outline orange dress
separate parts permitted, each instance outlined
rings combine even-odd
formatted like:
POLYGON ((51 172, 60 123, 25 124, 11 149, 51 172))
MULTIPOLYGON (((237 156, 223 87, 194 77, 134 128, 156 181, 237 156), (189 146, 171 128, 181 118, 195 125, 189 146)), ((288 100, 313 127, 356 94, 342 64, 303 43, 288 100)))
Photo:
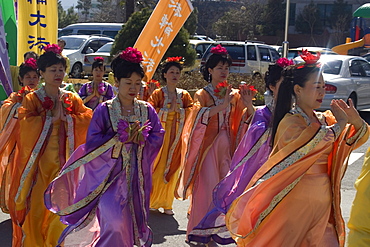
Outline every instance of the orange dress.
POLYGON ((369 134, 368 127, 366 123, 357 131, 349 124, 342 133, 331 112, 317 113, 320 123, 310 123, 308 117, 299 109, 286 115, 280 123, 276 135, 274 148, 268 160, 256 173, 242 195, 234 201, 226 216, 226 224, 238 246, 332 246, 344 246, 345 231, 340 206, 340 183, 346 168, 346 159, 352 150, 366 142, 369 134))
POLYGON ((69 107, 60 105, 60 115, 57 117, 52 117, 50 108, 52 108, 48 102, 44 88, 40 89, 27 95, 23 101, 22 106, 19 110, 19 134, 17 144, 19 152, 15 153, 15 161, 17 166, 13 174, 12 181, 10 188, 10 198, 14 198, 15 212, 14 220, 18 225, 22 227, 23 236, 22 243, 25 246, 56 246, 59 237, 65 226, 60 221, 58 216, 50 212, 44 205, 43 196, 46 189, 49 184, 58 174, 60 170, 69 156, 77 147, 85 142, 87 129, 92 116, 92 111, 83 105, 82 100, 75 94, 60 89, 60 93, 70 101, 69 107))
POLYGON ((179 170, 181 159, 181 137, 186 118, 190 112, 193 102, 193 101, 190 95, 186 90, 176 88, 176 101, 178 112, 169 112, 172 103, 169 100, 167 87, 163 87, 163 88, 155 90, 148 101, 156 110, 162 125, 165 130, 165 135, 162 147, 153 165, 153 174, 152 181, 153 185, 151 195, 150 204, 150 208, 155 208, 172 209, 175 188, 178 178, 179 170))
MULTIPOLYGON (((12 219, 13 219, 15 211, 14 206, 14 202, 12 205, 12 200, 9 200, 9 191, 12 178, 15 167, 14 156, 16 152, 16 140, 19 133, 18 114, 18 110, 24 97, 17 92, 13 92, 4 102, 0 110, 0 173, 0 207, 4 213, 9 213, 12 219)), ((21 246, 22 231, 20 227, 12 220, 13 238, 12 246, 16 247, 21 246)))

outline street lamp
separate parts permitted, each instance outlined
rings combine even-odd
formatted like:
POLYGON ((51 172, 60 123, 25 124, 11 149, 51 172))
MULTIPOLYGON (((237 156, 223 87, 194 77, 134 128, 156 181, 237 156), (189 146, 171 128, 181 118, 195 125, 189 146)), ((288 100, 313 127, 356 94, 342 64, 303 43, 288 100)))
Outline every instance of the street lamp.
POLYGON ((290 0, 286 0, 286 11, 285 28, 285 32, 284 41, 282 42, 283 52, 282 57, 283 57, 287 58, 288 54, 289 45, 288 38, 289 20, 289 16, 290 0))

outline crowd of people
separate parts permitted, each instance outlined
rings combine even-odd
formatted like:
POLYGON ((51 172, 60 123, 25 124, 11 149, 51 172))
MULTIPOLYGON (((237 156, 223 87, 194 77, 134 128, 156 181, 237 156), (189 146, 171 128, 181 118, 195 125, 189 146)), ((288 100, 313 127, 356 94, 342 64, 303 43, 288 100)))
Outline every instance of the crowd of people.
MULTIPOLYGON (((178 86, 183 66, 183 57, 167 57, 159 67, 163 87, 159 87, 155 81, 146 82, 142 53, 136 49, 129 47, 115 56, 111 64, 114 86, 102 79, 105 73, 104 58, 96 57, 92 66, 93 80, 83 85, 77 94, 65 82, 68 61, 60 54, 65 43, 61 40, 58 45, 46 45, 43 55, 27 57, 17 70, 20 89, 9 96, 0 108, 0 206, 3 212, 10 214, 13 231, 12 246, 68 246, 69 237, 80 233, 86 246, 152 246, 153 233, 147 223, 150 211, 163 210, 164 215, 174 215, 173 201, 190 199, 185 242, 209 244, 215 242, 224 245, 234 243, 238 246, 344 246, 346 241, 345 227, 340 208, 340 186, 351 151, 365 143, 369 136, 369 127, 357 112, 352 101, 332 100, 331 111, 317 112, 325 95, 325 87, 318 55, 302 51, 304 63, 296 64, 284 57, 269 66, 265 78, 266 88, 273 96, 272 102, 259 109, 252 104, 257 92, 252 86, 241 83, 239 88, 233 88, 227 81, 232 60, 225 48, 219 45, 213 48, 202 69, 203 78, 209 84, 192 95, 178 86)), ((354 201, 349 222, 348 246, 369 246, 369 174, 369 150, 360 177, 356 182, 357 194, 354 201)))

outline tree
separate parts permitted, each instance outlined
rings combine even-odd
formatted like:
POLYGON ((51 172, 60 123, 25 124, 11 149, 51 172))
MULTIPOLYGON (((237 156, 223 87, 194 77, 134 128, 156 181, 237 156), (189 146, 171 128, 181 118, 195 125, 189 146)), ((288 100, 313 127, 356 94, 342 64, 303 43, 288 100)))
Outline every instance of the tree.
MULTIPOLYGON (((129 19, 121 30, 120 30, 115 39, 111 52, 112 55, 116 54, 116 53, 134 45, 141 32, 150 16, 152 11, 147 8, 145 8, 140 11, 134 13, 129 19)), ((187 30, 183 27, 182 27, 165 54, 164 58, 171 56, 181 56, 185 58, 185 66, 191 66, 195 62, 196 54, 195 50, 190 47, 189 42, 189 34, 187 30)))
POLYGON ((184 25, 184 27, 189 33, 191 35, 195 34, 197 28, 198 22, 198 8, 197 10, 196 6, 188 18, 184 25))
POLYGON ((73 7, 68 8, 66 13, 61 4, 61 0, 58 0, 57 5, 58 3, 58 26, 59 28, 63 28, 69 25, 77 22, 79 17, 78 18, 78 13, 75 13, 73 7))
POLYGON ((285 25, 285 5, 283 0, 268 0, 268 2, 264 10, 262 17, 262 23, 261 31, 263 35, 270 35, 274 36, 278 33, 284 31, 285 25))
POLYGON ((76 9, 81 10, 81 13, 84 17, 85 21, 87 21, 90 13, 91 7, 92 7, 91 0, 78 0, 77 3, 76 9))
POLYGON ((323 29, 323 27, 322 23, 320 19, 320 14, 316 4, 311 0, 311 3, 305 6, 304 6, 303 10, 299 13, 296 19, 296 23, 295 27, 298 32, 305 34, 310 34, 311 37, 309 43, 312 41, 313 44, 316 45, 316 42, 313 36, 314 34, 318 34, 322 33, 323 29))
POLYGON ((330 17, 330 24, 335 34, 337 44, 338 43, 342 43, 345 38, 345 37, 349 36, 348 32, 352 18, 352 12, 351 7, 348 3, 343 0, 336 0, 333 5, 332 11, 330 17))
POLYGON ((97 0, 98 2, 97 7, 98 11, 95 12, 94 17, 94 21, 99 22, 123 22, 124 11, 123 8, 123 2, 119 0, 97 0))
POLYGON ((259 29, 260 29, 262 15, 264 10, 264 5, 258 2, 244 2, 249 7, 242 6, 238 9, 239 8, 234 8, 227 12, 219 19, 214 23, 212 27, 215 32, 220 36, 226 39, 234 40, 253 39, 255 35, 260 33, 259 29))

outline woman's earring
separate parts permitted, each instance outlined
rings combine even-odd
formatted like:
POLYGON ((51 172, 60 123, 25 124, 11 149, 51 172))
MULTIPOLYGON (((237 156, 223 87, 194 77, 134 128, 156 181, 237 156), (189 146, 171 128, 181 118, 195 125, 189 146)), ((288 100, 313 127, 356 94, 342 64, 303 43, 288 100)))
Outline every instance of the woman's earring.
POLYGON ((211 83, 211 74, 209 74, 208 78, 208 82, 211 83))

